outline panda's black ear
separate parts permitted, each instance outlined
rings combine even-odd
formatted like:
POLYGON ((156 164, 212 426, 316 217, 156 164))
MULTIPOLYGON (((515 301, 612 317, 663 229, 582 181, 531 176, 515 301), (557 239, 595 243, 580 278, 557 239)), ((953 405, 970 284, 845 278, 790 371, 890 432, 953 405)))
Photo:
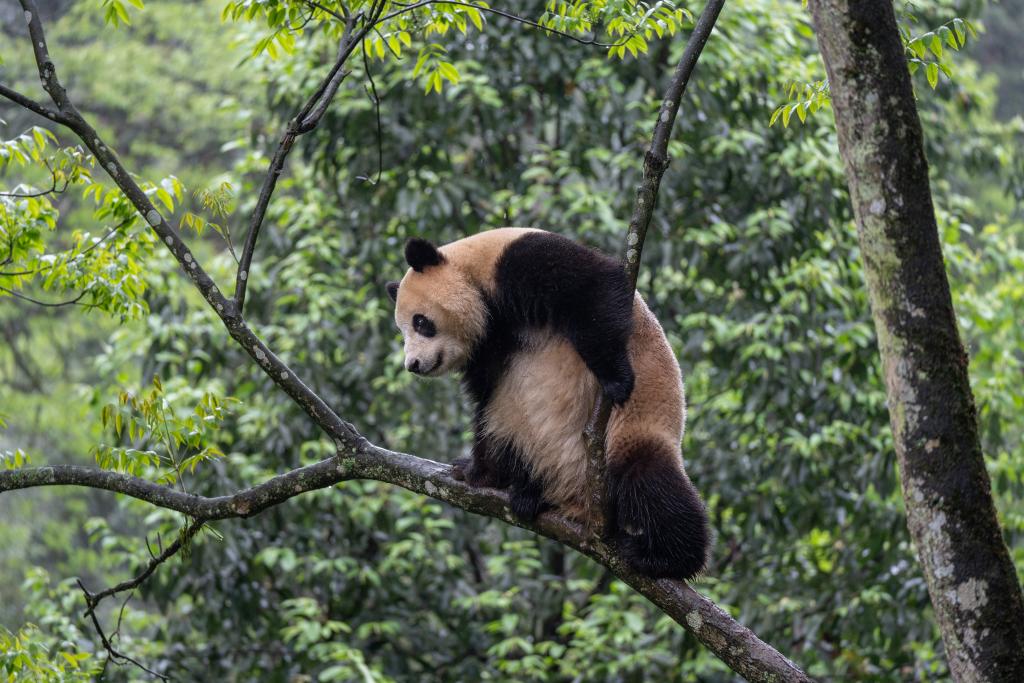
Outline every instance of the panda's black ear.
POLYGON ((392 281, 387 283, 386 284, 386 290, 388 295, 392 302, 397 303, 397 296, 400 282, 396 281, 392 281))
POLYGON ((428 241, 417 237, 408 239, 405 249, 405 255, 408 265, 418 272, 422 272, 427 267, 439 265, 444 262, 444 258, 435 245, 428 241))

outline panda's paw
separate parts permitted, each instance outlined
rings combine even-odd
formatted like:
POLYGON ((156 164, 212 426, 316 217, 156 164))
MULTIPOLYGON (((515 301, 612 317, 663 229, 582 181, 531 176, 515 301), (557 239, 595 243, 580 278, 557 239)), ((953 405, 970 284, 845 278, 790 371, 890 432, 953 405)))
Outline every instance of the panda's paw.
POLYGON ((600 383, 604 393, 607 397, 614 405, 619 406, 625 404, 630 397, 633 391, 635 383, 635 376, 631 367, 627 367, 624 372, 619 373, 617 376, 606 379, 600 383))
POLYGON ((523 521, 532 522, 540 514, 550 507, 543 497, 543 493, 539 482, 531 481, 525 484, 514 485, 509 492, 509 499, 511 511, 515 517, 523 521))
POLYGON ((473 456, 467 455, 457 459, 452 463, 451 470, 451 476, 458 481, 463 481, 474 487, 495 487, 496 483, 495 478, 488 473, 486 469, 479 464, 473 456))
POLYGON ((454 461, 451 466, 451 474, 452 478, 458 481, 467 481, 467 476, 466 472, 471 465, 471 456, 462 456, 454 461))

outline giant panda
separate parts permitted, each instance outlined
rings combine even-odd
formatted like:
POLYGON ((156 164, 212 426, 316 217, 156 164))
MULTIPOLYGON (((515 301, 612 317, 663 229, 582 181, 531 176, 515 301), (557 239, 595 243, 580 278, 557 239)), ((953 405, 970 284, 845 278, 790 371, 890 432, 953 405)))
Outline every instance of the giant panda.
POLYGON ((684 470, 680 447, 686 415, 681 372, 661 327, 639 294, 633 296, 620 262, 557 234, 530 228, 501 228, 482 232, 439 247, 421 238, 411 238, 404 249, 409 268, 400 282, 388 282, 386 291, 395 303, 395 320, 404 338, 405 369, 427 378, 457 372, 474 406, 474 440, 470 457, 456 461, 452 475, 472 485, 508 488, 512 513, 529 521, 549 506, 585 522, 587 462, 584 432, 601 390, 614 404, 606 434, 608 473, 607 532, 610 540, 633 568, 651 577, 689 579, 704 569, 711 539, 703 501, 684 470))

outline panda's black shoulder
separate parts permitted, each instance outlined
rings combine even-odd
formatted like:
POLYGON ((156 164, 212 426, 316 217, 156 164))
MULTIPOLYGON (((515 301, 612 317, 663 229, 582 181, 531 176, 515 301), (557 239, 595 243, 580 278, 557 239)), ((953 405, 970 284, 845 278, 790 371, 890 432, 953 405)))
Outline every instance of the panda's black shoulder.
POLYGON ((618 260, 561 235, 548 232, 532 232, 509 243, 498 258, 495 270, 495 283, 498 301, 527 300, 543 300, 556 308, 571 307, 579 304, 581 296, 588 298, 597 293, 591 290, 596 283, 621 291, 627 291, 628 284, 623 267, 618 260))

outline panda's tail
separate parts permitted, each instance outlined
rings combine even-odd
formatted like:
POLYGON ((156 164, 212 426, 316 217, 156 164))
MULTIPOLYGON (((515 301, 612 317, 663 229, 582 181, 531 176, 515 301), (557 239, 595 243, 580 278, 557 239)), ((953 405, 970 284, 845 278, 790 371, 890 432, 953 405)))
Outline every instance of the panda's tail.
POLYGON ((607 519, 612 542, 634 569, 650 577, 688 580, 700 573, 706 566, 711 544, 711 533, 706 510, 698 492, 682 468, 678 451, 652 439, 630 443, 622 452, 609 452, 609 482, 607 519))

